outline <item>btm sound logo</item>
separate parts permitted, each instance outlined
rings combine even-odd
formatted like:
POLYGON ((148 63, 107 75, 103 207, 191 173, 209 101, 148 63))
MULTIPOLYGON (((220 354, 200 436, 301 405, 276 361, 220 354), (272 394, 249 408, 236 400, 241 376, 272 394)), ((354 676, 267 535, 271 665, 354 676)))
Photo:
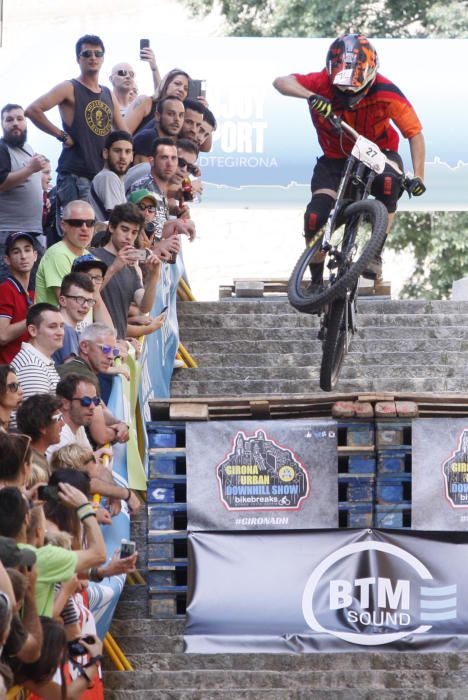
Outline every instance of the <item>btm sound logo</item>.
POLYGON ((324 559, 311 574, 304 589, 302 607, 306 622, 314 631, 329 634, 352 644, 371 646, 388 644, 412 635, 427 633, 434 625, 457 618, 457 585, 437 586, 430 572, 424 564, 413 555, 399 547, 385 542, 365 541, 350 544, 337 550, 324 559))

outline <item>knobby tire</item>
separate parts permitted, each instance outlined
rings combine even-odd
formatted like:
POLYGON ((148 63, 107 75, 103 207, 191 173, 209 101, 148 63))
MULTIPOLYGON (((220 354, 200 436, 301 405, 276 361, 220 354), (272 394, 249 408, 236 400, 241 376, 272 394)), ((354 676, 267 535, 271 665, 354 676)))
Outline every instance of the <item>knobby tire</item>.
POLYGON ((343 273, 332 284, 325 287, 315 294, 309 294, 301 288, 301 284, 310 262, 316 254, 320 251, 322 243, 321 238, 312 246, 304 251, 296 264, 288 284, 288 296, 290 304, 301 312, 310 313, 315 312, 338 297, 344 297, 346 293, 356 282, 371 260, 380 253, 385 239, 388 220, 388 214, 384 205, 376 200, 367 199, 350 204, 343 213, 342 220, 346 229, 357 217, 365 215, 370 218, 372 227, 371 234, 359 257, 356 261, 348 260, 346 265, 342 265, 343 273))
POLYGON ((335 386, 338 381, 340 373, 346 354, 346 337, 349 330, 345 327, 346 321, 346 310, 347 298, 339 297, 332 302, 328 311, 326 334, 322 347, 322 359, 320 371, 320 388, 324 391, 331 391, 335 386))

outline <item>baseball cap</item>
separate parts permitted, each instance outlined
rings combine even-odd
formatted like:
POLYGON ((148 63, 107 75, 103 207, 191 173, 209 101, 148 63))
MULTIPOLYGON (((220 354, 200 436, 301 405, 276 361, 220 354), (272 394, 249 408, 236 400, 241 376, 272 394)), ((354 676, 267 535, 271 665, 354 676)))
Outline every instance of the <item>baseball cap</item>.
POLYGON ((24 566, 28 568, 32 567, 36 561, 36 555, 34 551, 26 547, 24 548, 19 548, 14 539, 6 537, 0 536, 0 560, 5 567, 11 567, 24 566))
POLYGON ((28 240, 34 246, 34 236, 28 232, 20 231, 17 232, 13 232, 8 235, 5 242, 5 253, 8 254, 10 249, 17 240, 22 238, 28 240))
POLYGON ((146 198, 151 199, 156 206, 159 203, 154 193, 146 189, 139 189, 141 190, 136 190, 129 195, 128 198, 129 201, 135 204, 137 204, 141 201, 146 198))
POLYGON ((85 272, 93 268, 100 268, 104 276, 108 267, 106 263, 90 254, 86 254, 76 258, 72 265, 72 272, 85 272))

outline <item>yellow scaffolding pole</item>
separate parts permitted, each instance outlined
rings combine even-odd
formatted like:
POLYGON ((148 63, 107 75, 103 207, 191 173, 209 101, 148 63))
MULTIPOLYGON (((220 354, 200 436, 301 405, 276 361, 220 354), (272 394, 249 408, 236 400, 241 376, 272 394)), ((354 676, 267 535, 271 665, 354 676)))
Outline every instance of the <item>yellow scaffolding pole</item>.
POLYGON ((188 367, 194 368, 198 367, 197 363, 181 342, 179 342, 178 351, 180 354, 182 359, 188 367))
POLYGON ((134 671, 133 667, 124 654, 111 634, 108 632, 103 642, 104 648, 117 670, 124 671, 134 671))
POLYGON ((183 299, 184 295, 188 301, 196 301, 192 291, 184 279, 181 278, 179 282, 179 287, 178 291, 180 290, 181 294, 180 295, 183 299))

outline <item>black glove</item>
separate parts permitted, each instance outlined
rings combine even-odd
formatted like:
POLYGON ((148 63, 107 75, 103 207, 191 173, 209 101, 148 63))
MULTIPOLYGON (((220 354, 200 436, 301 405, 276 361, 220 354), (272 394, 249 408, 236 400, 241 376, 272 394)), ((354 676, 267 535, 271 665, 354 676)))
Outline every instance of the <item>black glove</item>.
POLYGON ((408 194, 415 196, 420 196, 425 193, 426 187, 420 177, 415 177, 410 179, 408 185, 408 194))
POLYGON ((331 101, 326 98, 319 95, 314 94, 308 98, 308 102, 311 108, 315 110, 321 117, 327 118, 331 115, 332 111, 332 105, 331 101))

